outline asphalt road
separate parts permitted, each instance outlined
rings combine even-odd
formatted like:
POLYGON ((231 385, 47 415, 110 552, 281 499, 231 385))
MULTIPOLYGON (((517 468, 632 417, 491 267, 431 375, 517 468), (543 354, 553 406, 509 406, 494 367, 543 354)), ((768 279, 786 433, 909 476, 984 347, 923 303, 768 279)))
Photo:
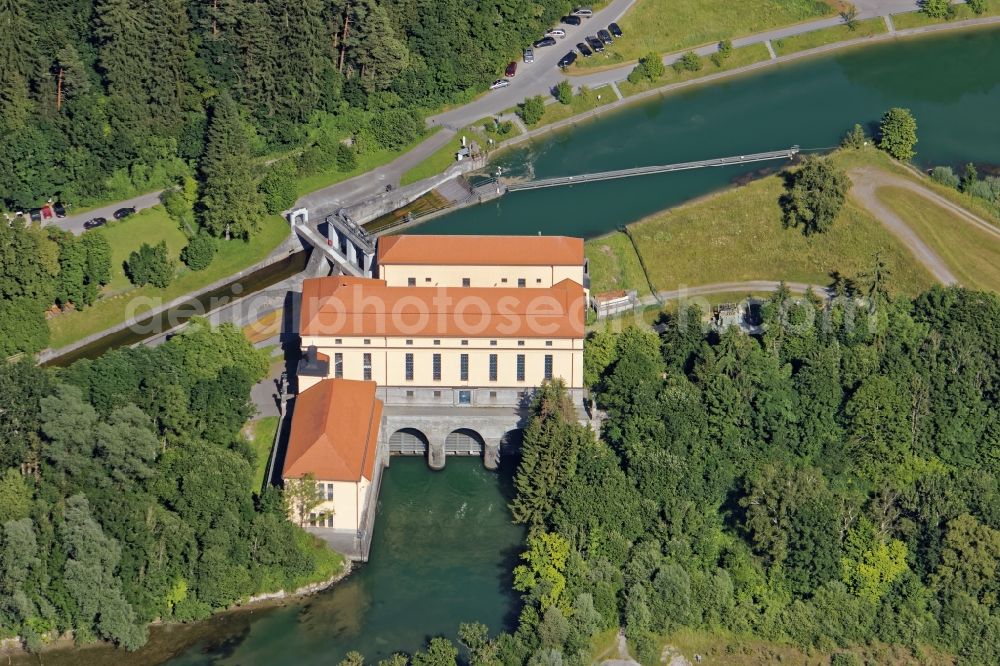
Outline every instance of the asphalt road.
MULTIPOLYGON (((635 0, 616 0, 577 27, 559 26, 567 29, 567 36, 555 46, 535 50, 535 62, 530 65, 519 63, 518 73, 509 87, 487 93, 471 103, 428 118, 428 125, 442 125, 459 129, 482 118, 493 115, 515 106, 526 98, 535 95, 548 95, 559 82, 567 77, 557 66, 557 61, 569 51, 575 50, 575 44, 621 17, 635 0)), ((768 31, 732 40, 735 47, 770 41, 841 24, 843 20, 838 15, 768 31)), ((858 18, 862 19, 919 9, 918 0, 858 0, 855 4, 859 10, 858 18)), ((635 64, 627 65, 589 74, 574 75, 568 78, 577 87, 584 85, 592 88, 626 79, 635 64)), ((717 44, 710 44, 693 50, 703 57, 717 51, 717 44)), ((664 63, 669 66, 684 54, 674 53, 663 56, 664 63)), ((621 39, 626 40, 630 37, 625 34, 621 39)))
POLYGON ((141 195, 130 199, 94 209, 84 213, 68 215, 64 218, 48 221, 47 226, 54 225, 77 234, 84 232, 83 226, 86 221, 96 217, 103 217, 109 220, 114 220, 113 215, 116 210, 125 207, 133 207, 139 210, 151 207, 159 203, 161 191, 141 195))

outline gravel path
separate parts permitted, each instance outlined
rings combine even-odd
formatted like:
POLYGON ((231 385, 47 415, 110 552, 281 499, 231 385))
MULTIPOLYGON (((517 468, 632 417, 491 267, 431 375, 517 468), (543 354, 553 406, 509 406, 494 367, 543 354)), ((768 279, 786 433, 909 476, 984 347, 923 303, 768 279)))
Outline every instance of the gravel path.
POLYGON ((938 195, 907 180, 875 169, 863 168, 848 172, 853 185, 851 194, 910 250, 918 261, 924 265, 936 280, 946 285, 956 285, 958 281, 945 262, 893 211, 877 197, 876 190, 883 186, 900 186, 926 197, 941 199, 938 195))

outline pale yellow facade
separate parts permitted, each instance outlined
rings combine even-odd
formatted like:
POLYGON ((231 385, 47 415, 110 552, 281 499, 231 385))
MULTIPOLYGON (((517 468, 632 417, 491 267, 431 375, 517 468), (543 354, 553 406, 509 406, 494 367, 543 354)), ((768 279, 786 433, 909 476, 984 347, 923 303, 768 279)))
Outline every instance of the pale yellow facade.
MULTIPOLYGON (((381 387, 397 387, 502 388, 524 390, 539 386, 547 379, 561 378, 569 390, 583 388, 583 340, 563 338, 544 339, 480 338, 401 338, 389 337, 353 338, 305 337, 303 346, 315 345, 318 351, 329 357, 329 377, 362 380, 373 380, 381 387), (435 375, 435 355, 440 355, 440 376, 435 375), (518 377, 519 357, 523 357, 523 378, 518 377), (463 354, 467 357, 466 364, 467 372, 463 375, 463 354), (412 375, 407 374, 408 366, 412 368, 412 375), (408 362, 408 355, 412 355, 412 364, 408 362), (495 376, 490 373, 495 366, 495 376)), ((323 378, 300 376, 300 390, 305 390, 323 378)))
POLYGON ((371 484, 367 478, 362 477, 359 482, 335 481, 317 481, 317 491, 323 501, 311 510, 305 525, 312 527, 354 531, 360 528, 371 484))
POLYGON ((416 265, 392 264, 379 267, 379 277, 390 286, 447 287, 535 288, 549 288, 566 279, 585 286, 584 266, 508 265, 485 266, 473 265, 416 265))

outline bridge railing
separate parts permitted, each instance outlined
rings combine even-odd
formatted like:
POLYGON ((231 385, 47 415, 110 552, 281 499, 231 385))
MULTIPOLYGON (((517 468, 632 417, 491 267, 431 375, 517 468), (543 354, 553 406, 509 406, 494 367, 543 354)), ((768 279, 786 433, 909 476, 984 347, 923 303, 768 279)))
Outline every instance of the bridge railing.
POLYGON ((568 176, 556 177, 519 183, 512 183, 507 187, 508 191, 526 190, 614 179, 652 174, 712 167, 718 167, 779 159, 791 159, 800 151, 797 145, 788 149, 695 161, 663 165, 656 165, 568 176))

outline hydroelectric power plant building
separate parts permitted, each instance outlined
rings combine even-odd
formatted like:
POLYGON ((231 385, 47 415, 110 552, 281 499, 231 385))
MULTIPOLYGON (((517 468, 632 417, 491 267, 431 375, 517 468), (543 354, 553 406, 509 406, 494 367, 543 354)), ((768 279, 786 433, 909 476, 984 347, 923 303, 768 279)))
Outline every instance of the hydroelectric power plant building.
POLYGON ((582 239, 563 237, 501 236, 401 236, 380 238, 376 258, 377 279, 340 275, 308 279, 303 282, 299 327, 303 357, 296 372, 298 385, 282 476, 287 486, 305 478, 315 481, 320 502, 306 511, 306 527, 355 558, 367 558, 382 470, 392 454, 425 455, 432 469, 444 468, 447 455, 482 455, 487 468, 496 468, 503 445, 517 446, 535 388, 547 380, 560 379, 582 410, 584 325, 589 285, 582 239))

